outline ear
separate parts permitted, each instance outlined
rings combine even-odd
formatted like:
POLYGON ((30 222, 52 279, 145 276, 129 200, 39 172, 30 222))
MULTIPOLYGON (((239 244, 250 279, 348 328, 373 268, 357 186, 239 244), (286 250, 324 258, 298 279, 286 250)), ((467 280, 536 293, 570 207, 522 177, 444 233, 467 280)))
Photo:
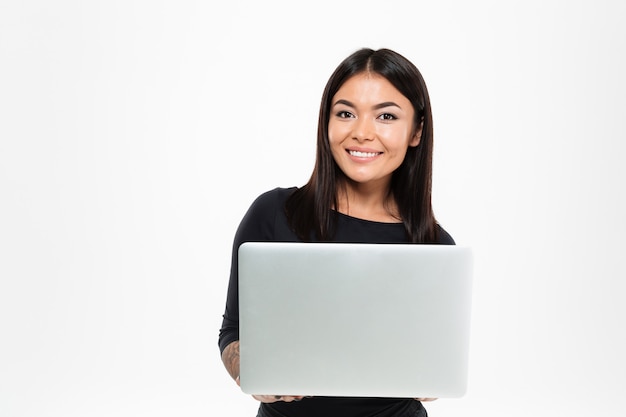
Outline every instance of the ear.
POLYGON ((414 134, 410 140, 409 143, 409 147, 416 147, 420 144, 423 127, 423 121, 421 121, 414 134))

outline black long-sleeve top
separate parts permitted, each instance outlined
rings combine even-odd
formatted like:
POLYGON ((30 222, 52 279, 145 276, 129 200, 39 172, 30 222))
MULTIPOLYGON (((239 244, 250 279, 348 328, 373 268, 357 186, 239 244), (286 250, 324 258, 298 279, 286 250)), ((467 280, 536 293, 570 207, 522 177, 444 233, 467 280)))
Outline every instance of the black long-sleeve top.
MULTIPOLYGON (((219 335, 219 347, 221 352, 232 342, 239 340, 238 268, 237 252, 240 245, 248 241, 269 241, 296 242, 300 241, 293 231, 289 228, 284 208, 286 199, 296 188, 277 188, 261 195, 254 201, 242 220, 237 230, 233 245, 230 278, 225 311, 219 335)), ((411 399, 387 398, 363 398, 314 397, 291 403, 279 402, 261 405, 262 415, 281 417, 313 417, 339 415, 344 417, 393 416, 411 407, 415 401, 411 399)), ((408 243, 403 223, 385 223, 363 220, 334 212, 337 217, 337 223, 334 241, 344 243, 408 243)), ((439 225, 438 244, 454 244, 452 237, 439 225)))

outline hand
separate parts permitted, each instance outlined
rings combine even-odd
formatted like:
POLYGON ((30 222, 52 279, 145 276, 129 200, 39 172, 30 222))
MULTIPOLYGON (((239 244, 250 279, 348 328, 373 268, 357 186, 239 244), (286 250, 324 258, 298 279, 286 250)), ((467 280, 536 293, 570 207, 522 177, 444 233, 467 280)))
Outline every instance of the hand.
POLYGON ((289 396, 269 395, 252 395, 255 399, 261 402, 266 403, 271 403, 279 401, 287 402, 300 401, 305 396, 289 396))
POLYGON ((434 401, 438 399, 436 398, 413 398, 416 400, 422 402, 434 401))
MULTIPOLYGON (((271 403, 279 401, 287 402, 300 401, 305 396, 294 396, 264 395, 252 395, 252 397, 261 402, 266 403, 271 403)), ((239 375, 236 379, 237 386, 240 386, 240 380, 239 375)))

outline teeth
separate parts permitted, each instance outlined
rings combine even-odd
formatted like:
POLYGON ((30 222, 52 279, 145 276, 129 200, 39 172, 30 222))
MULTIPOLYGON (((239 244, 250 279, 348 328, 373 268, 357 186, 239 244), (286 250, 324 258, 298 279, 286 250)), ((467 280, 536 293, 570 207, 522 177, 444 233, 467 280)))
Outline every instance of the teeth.
POLYGON ((350 155, 357 157, 361 157, 364 158, 377 156, 380 153, 372 152, 367 152, 353 151, 349 151, 350 155))

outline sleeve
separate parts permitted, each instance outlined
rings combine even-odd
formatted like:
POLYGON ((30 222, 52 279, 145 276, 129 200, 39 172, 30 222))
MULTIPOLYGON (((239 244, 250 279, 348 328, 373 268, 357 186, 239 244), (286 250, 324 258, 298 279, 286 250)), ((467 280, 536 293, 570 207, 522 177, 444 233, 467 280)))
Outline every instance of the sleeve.
POLYGON ((218 343, 221 353, 225 349, 227 345, 239 339, 239 313, 238 290, 238 249, 241 244, 248 241, 267 241, 274 240, 274 224, 278 205, 275 192, 269 191, 258 197, 252 204, 243 218, 236 232, 232 248, 231 266, 225 311, 219 335, 218 343))

